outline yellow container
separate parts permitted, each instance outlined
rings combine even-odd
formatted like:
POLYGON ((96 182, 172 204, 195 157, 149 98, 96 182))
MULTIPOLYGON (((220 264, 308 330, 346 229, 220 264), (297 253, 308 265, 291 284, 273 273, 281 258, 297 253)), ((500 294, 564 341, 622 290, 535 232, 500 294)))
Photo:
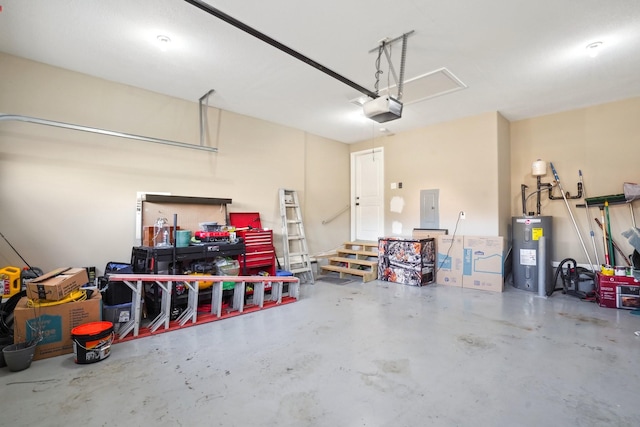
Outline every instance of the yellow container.
POLYGON ((0 270, 0 286, 3 288, 0 290, 3 294, 3 298, 8 298, 19 292, 21 289, 21 272, 20 268, 14 267, 5 267, 0 270))
MULTIPOLYGON (((198 284, 198 289, 201 290, 207 289, 211 287, 212 287, 213 283, 212 281, 199 281, 198 284)), ((190 275, 197 276, 203 276, 207 274, 203 273, 190 273, 190 275)))
POLYGON ((612 266, 606 265, 601 265, 601 274, 604 276, 614 276, 614 269, 612 266))

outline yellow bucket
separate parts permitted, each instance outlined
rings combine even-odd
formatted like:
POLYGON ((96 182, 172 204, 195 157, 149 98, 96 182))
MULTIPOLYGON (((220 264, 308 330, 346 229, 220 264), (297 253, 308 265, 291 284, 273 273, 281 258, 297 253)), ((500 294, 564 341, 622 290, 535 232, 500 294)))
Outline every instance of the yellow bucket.
POLYGON ((604 276, 614 276, 614 269, 612 266, 603 264, 602 266, 601 264, 601 274, 604 276))
MULTIPOLYGON (((213 284, 213 282, 211 281, 201 281, 199 282, 198 283, 198 289, 201 290, 207 289, 211 287, 213 284)), ((192 273, 189 275, 198 276, 202 276, 207 275, 209 274, 199 273, 192 273)))
POLYGON ((8 298, 21 291, 21 270, 16 267, 5 267, 0 270, 0 285, 2 288, 3 298, 8 298))

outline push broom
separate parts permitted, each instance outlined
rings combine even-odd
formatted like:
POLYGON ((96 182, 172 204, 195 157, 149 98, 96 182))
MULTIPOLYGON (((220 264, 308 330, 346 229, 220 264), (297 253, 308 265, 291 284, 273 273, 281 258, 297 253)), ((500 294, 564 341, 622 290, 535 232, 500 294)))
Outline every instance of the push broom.
POLYGON ((603 233, 603 241, 604 249, 605 265, 611 266, 608 248, 608 244, 607 233, 605 225, 604 211, 604 207, 601 206, 599 209, 600 209, 601 220, 600 220, 602 224, 601 228, 603 233))
POLYGON ((607 242, 609 255, 611 266, 615 265, 615 254, 613 250, 611 231, 610 219, 609 212, 609 202, 605 200, 604 206, 606 222, 607 234, 607 242))

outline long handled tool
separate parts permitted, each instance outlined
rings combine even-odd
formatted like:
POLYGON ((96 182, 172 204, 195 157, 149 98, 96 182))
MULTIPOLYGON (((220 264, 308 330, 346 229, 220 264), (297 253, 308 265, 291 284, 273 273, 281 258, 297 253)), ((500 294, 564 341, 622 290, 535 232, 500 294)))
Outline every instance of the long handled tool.
POLYGON ((604 213, 604 208, 602 205, 600 208, 599 206, 600 212, 600 214, 601 218, 599 223, 601 227, 603 234, 603 245, 604 249, 605 265, 607 265, 611 266, 609 253, 608 248, 608 241, 607 236, 606 227, 604 227, 605 222, 604 213))
POLYGON ((0 231, 0 235, 11 248, 19 257, 25 264, 28 268, 30 271, 34 271, 34 270, 29 264, 15 248, 1 232, 0 231))
POLYGON ((595 240, 595 236, 589 214, 589 207, 586 201, 587 195, 583 180, 583 175, 581 170, 579 170, 579 177, 580 181, 583 191, 583 198, 585 202, 585 212, 587 219, 587 223, 589 227, 590 235, 596 262, 596 265, 600 265, 598 253, 595 240))
POLYGON ((594 267, 581 235, 573 214, 564 191, 560 180, 556 170, 552 163, 550 163, 551 168, 555 179, 562 194, 563 199, 566 205, 568 211, 581 244, 584 252, 588 261, 590 269, 593 271, 594 267))
POLYGON ((613 248, 610 223, 609 208, 609 204, 606 200, 604 204, 606 222, 607 234, 608 244, 608 248, 610 259, 611 264, 609 265, 615 266, 615 254, 613 248))
MULTIPOLYGON (((612 244, 615 249, 623 258, 627 266, 632 267, 632 265, 628 258, 628 256, 624 254, 623 250, 619 246, 616 241, 611 238, 609 240, 612 244)), ((603 224, 596 218, 594 218, 597 224, 605 233, 603 224)))

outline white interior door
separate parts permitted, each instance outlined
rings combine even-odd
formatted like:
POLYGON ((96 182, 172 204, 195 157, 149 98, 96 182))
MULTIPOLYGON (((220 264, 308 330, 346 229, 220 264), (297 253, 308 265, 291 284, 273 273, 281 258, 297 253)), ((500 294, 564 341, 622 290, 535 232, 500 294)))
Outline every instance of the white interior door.
POLYGON ((351 158, 351 189, 353 208, 352 213, 351 239, 375 241, 380 237, 384 237, 384 158, 383 147, 375 149, 352 153, 351 158))

